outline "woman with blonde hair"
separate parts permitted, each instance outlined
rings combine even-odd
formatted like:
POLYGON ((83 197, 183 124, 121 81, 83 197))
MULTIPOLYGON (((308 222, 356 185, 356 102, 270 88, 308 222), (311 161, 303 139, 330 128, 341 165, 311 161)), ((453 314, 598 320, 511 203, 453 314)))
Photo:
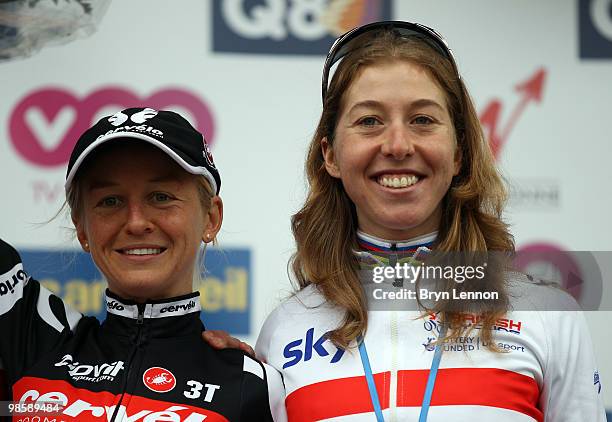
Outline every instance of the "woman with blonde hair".
POLYGON ((80 245, 89 254, 108 283, 105 300, 107 316, 103 322, 76 312, 27 273, 16 250, 0 239, 0 361, 5 369, 12 399, 9 409, 15 420, 116 421, 285 421, 283 385, 277 372, 237 350, 216 351, 200 339, 202 326, 199 293, 192 288, 203 246, 215 239, 223 221, 223 205, 219 195, 221 179, 203 136, 176 112, 147 108, 130 108, 102 118, 79 137, 70 156, 65 185, 67 201, 80 245))
POLYGON ((507 421, 605 421, 604 409, 593 378, 597 376, 589 333, 577 306, 567 294, 510 270, 507 261, 514 252, 514 240, 501 216, 506 193, 467 90, 450 49, 438 32, 419 24, 395 21, 364 25, 343 35, 332 46, 323 69, 323 112, 309 149, 305 168, 309 189, 304 206, 293 216, 292 226, 297 248, 291 265, 299 287, 297 293, 277 307, 265 322, 256 346, 257 355, 282 373, 287 395, 285 403, 290 421, 332 420, 507 421), (443 263, 445 272, 426 278, 424 270, 443 263))

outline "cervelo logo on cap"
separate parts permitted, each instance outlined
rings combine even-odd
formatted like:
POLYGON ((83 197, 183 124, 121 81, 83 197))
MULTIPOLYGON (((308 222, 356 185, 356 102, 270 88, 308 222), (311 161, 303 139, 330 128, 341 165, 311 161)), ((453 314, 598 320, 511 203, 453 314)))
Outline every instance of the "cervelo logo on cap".
POLYGON ((123 131, 134 132, 140 132, 145 133, 163 138, 163 131, 143 124, 148 120, 154 117, 158 114, 158 111, 151 108, 145 108, 129 116, 120 111, 109 117, 108 120, 113 126, 117 126, 117 128, 109 131, 97 137, 99 139, 114 133, 123 131), (124 125, 129 120, 138 126, 128 125, 124 125))
POLYGON ((151 367, 144 372, 143 377, 143 381, 144 385, 152 391, 160 393, 170 392, 176 385, 176 379, 172 372, 164 368, 160 367, 151 367))
POLYGON ((129 117, 132 122, 139 124, 142 124, 147 120, 157 115, 158 111, 151 108, 146 108, 141 111, 133 114, 131 117, 120 111, 109 117, 108 120, 111 124, 115 126, 119 126, 126 122, 129 117))

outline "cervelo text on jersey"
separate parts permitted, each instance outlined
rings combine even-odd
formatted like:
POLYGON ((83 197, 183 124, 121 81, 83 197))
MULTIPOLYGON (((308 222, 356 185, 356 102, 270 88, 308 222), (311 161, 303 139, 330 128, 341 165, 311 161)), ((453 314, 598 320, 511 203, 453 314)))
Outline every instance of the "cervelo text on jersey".
MULTIPOLYGON (((283 356, 290 360, 283 364, 283 370, 297 364, 303 359, 305 361, 309 361, 313 356, 313 350, 319 356, 321 357, 330 355, 330 352, 325 348, 324 343, 329 340, 327 332, 323 334, 314 342, 314 328, 307 329, 305 339, 297 339, 288 343, 283 350, 283 356), (300 347, 303 341, 304 343, 304 350, 303 353, 300 347)), ((333 347, 336 347, 336 351, 331 359, 330 363, 337 363, 342 357, 344 353, 343 349, 337 347, 330 341, 333 347)))
POLYGON ((74 362, 72 355, 66 353, 60 361, 53 365, 57 367, 68 366, 68 373, 74 381, 80 380, 93 382, 108 381, 113 381, 118 374, 124 367, 124 362, 119 360, 111 363, 105 363, 93 365, 82 364, 78 362, 74 362))
MULTIPOLYGON (((199 298, 189 298, 178 300, 168 303, 158 303, 147 305, 144 309, 143 313, 148 318, 160 318, 170 316, 179 316, 201 311, 201 307, 199 298)), ((138 305, 134 303, 130 304, 122 303, 108 296, 106 298, 106 308, 108 313, 110 313, 130 318, 136 317, 139 313, 138 305)))
POLYGON ((107 302, 107 309, 111 310, 115 310, 122 311, 125 309, 124 306, 123 306, 116 301, 114 300, 110 300, 108 301, 107 302))
POLYGON ((160 309, 160 314, 165 313, 171 313, 181 311, 187 311, 192 309, 196 307, 196 302, 192 300, 187 303, 188 304, 172 305, 168 306, 160 309))
POLYGON ((105 403, 112 403, 113 394, 106 392, 91 392, 82 390, 78 391, 68 386, 60 392, 56 384, 54 390, 42 394, 43 388, 47 380, 40 380, 44 385, 40 388, 27 390, 20 397, 19 402, 27 404, 40 404, 52 402, 57 403, 62 407, 61 417, 71 418, 65 420, 84 420, 93 421, 97 420, 104 421, 111 420, 113 413, 117 412, 115 420, 151 422, 166 420, 190 422, 215 421, 228 421, 225 417, 215 412, 183 404, 179 405, 168 402, 133 395, 126 393, 124 397, 124 402, 129 403, 129 409, 136 409, 133 414, 129 414, 126 406, 120 404, 118 410, 116 405, 109 406, 105 403))

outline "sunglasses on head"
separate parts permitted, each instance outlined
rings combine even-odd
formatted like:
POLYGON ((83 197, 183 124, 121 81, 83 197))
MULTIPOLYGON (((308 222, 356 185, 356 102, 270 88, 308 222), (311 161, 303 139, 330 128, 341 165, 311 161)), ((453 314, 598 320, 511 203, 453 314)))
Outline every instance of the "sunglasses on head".
POLYGON ((322 98, 324 103, 328 87, 330 71, 333 66, 349 53, 354 50, 353 41, 360 37, 378 30, 387 29, 392 31, 403 37, 410 38, 419 38, 426 42, 440 53, 444 57, 450 60, 455 71, 458 76, 458 69, 451 50, 446 41, 438 32, 433 29, 421 24, 402 21, 381 21, 367 24, 353 29, 340 36, 333 44, 327 56, 324 66, 322 82, 322 98))

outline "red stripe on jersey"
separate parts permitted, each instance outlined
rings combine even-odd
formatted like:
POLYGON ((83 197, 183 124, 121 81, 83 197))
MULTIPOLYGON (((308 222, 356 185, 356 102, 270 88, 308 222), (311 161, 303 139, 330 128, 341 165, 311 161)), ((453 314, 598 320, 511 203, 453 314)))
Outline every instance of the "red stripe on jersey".
MULTIPOLYGON (((431 406, 475 405, 502 408, 526 414, 539 422, 543 422, 543 414, 537 407, 539 396, 539 388, 533 378, 507 370, 488 368, 450 368, 439 369, 431 402, 431 406)), ((369 412, 374 412, 365 377, 361 376, 319 382, 297 389, 288 396, 285 402, 289 421, 304 422, 369 412)), ((421 407, 427 381, 429 370, 403 370, 398 373, 397 407, 421 407)), ((382 409, 389 408, 390 372, 374 374, 376 385, 382 409)))
MULTIPOLYGON (((543 421, 543 415, 541 410, 537 408, 539 396, 539 387, 533 378, 511 371, 493 368, 448 368, 439 370, 431 400, 431 406, 476 405, 508 409, 528 415, 538 421, 543 421)), ((398 372, 398 406, 406 407, 421 406, 429 372, 429 370, 406 370, 398 372)))
MULTIPOLYGON (((62 415, 57 418, 65 421, 109 421, 121 395, 105 391, 101 392, 95 392, 75 387, 63 380, 54 380, 32 377, 23 377, 13 385, 13 400, 27 403, 46 402, 59 400, 63 407, 62 415)), ((225 417, 213 411, 180 403, 175 403, 152 399, 140 396, 132 395, 125 393, 123 397, 122 403, 117 414, 117 420, 128 419, 138 421, 148 418, 148 420, 183 420, 187 419, 197 421, 206 420, 206 422, 229 422, 225 417)))
MULTIPOLYGON (((288 419, 293 422, 305 422, 335 417, 362 413, 373 412, 373 408, 365 376, 359 376, 325 381, 301 387, 290 394, 285 401, 288 419)), ((374 378, 382 409, 389 408, 389 388, 390 372, 374 374, 374 378)))

